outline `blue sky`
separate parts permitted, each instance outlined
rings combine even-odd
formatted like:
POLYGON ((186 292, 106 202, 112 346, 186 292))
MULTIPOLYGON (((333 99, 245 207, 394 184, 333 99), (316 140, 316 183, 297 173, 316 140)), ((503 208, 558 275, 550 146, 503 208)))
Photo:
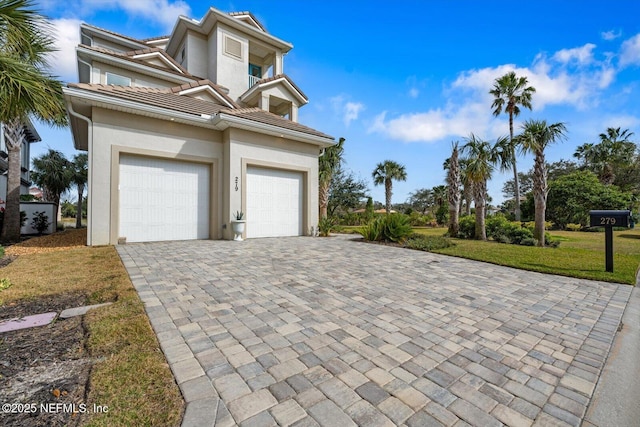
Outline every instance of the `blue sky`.
MULTIPOLYGON (((529 118, 566 123, 569 132, 567 141, 547 149, 547 160, 570 159, 577 145, 595 141, 607 127, 623 127, 636 133, 635 142, 640 140, 640 2, 636 0, 596 1, 424 1, 261 1, 81 0, 42 0, 35 3, 53 22, 60 50, 52 60, 53 72, 66 81, 77 81, 74 48, 78 41, 78 26, 81 21, 140 39, 169 34, 179 13, 200 20, 210 5, 225 12, 250 10, 273 35, 294 44, 294 48, 285 58, 284 70, 306 94, 311 102, 300 110, 299 122, 346 140, 345 166, 369 183, 370 194, 378 201, 384 201, 384 189, 372 185, 371 174, 377 163, 389 158, 406 166, 408 181, 394 184, 393 202, 403 202, 414 190, 444 184, 443 162, 450 154, 452 141, 461 141, 472 132, 489 141, 508 134, 508 116, 492 117, 490 89, 495 78, 514 70, 538 90, 533 97, 533 111, 526 110, 517 118, 516 127, 529 118)), ((33 156, 52 148, 74 155, 70 130, 52 130, 42 125, 37 127, 44 141, 33 146, 33 156)), ((497 172, 488 187, 495 204, 502 202, 502 185, 510 174, 497 172)), ((531 155, 518 158, 519 169, 526 172, 532 165, 531 155)))

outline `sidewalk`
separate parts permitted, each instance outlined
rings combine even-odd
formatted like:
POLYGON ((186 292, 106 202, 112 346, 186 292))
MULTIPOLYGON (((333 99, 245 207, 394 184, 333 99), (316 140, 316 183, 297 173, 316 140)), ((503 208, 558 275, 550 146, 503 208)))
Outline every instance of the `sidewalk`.
POLYGON ((640 425, 640 305, 640 290, 636 286, 633 290, 622 319, 623 327, 616 337, 608 359, 583 422, 583 427, 603 427, 607 426, 628 427, 635 427, 640 425))

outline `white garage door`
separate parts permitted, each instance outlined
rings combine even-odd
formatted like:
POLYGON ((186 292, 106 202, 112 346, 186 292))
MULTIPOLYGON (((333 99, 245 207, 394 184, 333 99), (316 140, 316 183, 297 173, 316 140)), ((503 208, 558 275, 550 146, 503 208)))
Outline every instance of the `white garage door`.
POLYGON ((303 234, 302 226, 303 200, 303 182, 302 173, 290 171, 252 167, 248 167, 246 180, 247 220, 246 233, 249 238, 261 237, 299 236, 303 234))
POLYGON ((172 240, 209 239, 209 166, 204 164, 129 155, 122 155, 120 159, 120 196, 119 237, 126 237, 127 242, 162 241, 172 240))

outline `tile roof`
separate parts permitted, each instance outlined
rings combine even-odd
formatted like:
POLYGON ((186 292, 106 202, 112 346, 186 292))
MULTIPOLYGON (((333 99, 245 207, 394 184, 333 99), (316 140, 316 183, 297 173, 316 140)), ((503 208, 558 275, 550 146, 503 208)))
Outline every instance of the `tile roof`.
POLYGON ((271 125, 316 136, 333 140, 334 138, 331 136, 306 126, 261 109, 257 107, 251 107, 253 108, 234 109, 236 110, 227 109, 220 112, 231 115, 265 124, 271 125))
POLYGON ((215 92, 223 98, 231 105, 235 108, 239 108, 238 104, 230 98, 227 94, 227 89, 221 86, 214 83, 207 79, 203 79, 196 81, 177 86, 170 89, 172 93, 179 93, 185 90, 200 87, 207 86, 214 90, 215 92))
POLYGON ((268 33, 266 29, 262 24, 251 12, 247 11, 240 11, 236 12, 230 12, 227 14, 233 17, 246 16, 247 16, 251 17, 262 31, 266 33, 268 33))
POLYGON ((303 97, 308 100, 308 98, 300 88, 294 83, 292 79, 285 74, 279 74, 274 76, 262 79, 256 82, 255 85, 258 85, 278 80, 282 78, 289 82, 300 94, 303 97))
POLYGON ((109 30, 89 24, 83 23, 82 25, 88 28, 101 31, 127 40, 132 41, 136 43, 144 45, 145 44, 145 40, 138 39, 128 36, 109 30))
POLYGON ((97 52, 117 57, 134 62, 157 69, 180 75, 186 77, 199 78, 194 76, 172 58, 161 48, 147 48, 139 50, 126 52, 119 52, 109 49, 101 47, 84 45, 79 45, 82 47, 97 52), (155 52, 159 53, 166 59, 174 65, 181 71, 174 70, 169 68, 159 66, 140 59, 134 58, 134 56, 149 53, 155 53, 155 52))
POLYGON ((90 91, 126 100, 163 108, 178 112, 182 112, 199 116, 204 114, 212 116, 222 113, 256 122, 333 140, 333 137, 311 128, 256 107, 252 108, 229 108, 216 103, 176 94, 191 87, 196 87, 212 83, 208 81, 200 81, 168 89, 151 88, 79 83, 69 83, 68 87, 90 91))

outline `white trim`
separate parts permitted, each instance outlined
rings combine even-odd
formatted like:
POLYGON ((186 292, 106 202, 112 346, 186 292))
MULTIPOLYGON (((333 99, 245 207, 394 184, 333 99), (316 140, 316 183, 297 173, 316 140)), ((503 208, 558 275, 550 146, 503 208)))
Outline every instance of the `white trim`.
POLYGON ((160 70, 156 68, 152 68, 148 65, 140 64, 136 62, 124 59, 118 56, 92 50, 78 46, 76 49, 76 55, 83 54, 92 57, 92 62, 95 60, 109 64, 110 62, 114 63, 123 68, 138 72, 145 75, 179 83, 181 84, 194 82, 196 79, 192 77, 178 75, 168 71, 160 70))
POLYGON ((309 102, 307 98, 303 96, 301 92, 294 87, 285 77, 281 77, 277 79, 272 81, 262 83, 258 83, 253 86, 239 98, 244 101, 252 96, 256 92, 260 92, 265 89, 278 84, 282 83, 286 86, 289 91, 293 93, 300 102, 300 106, 307 104, 309 102))
MULTIPOLYGON (((138 42, 125 37, 114 34, 110 32, 106 32, 96 27, 94 27, 84 23, 80 24, 80 31, 86 30, 92 33, 97 34, 107 39, 116 40, 121 44, 128 45, 134 47, 146 48, 149 46, 142 42, 138 42)), ((93 37, 89 37, 93 42, 93 37)))
POLYGON ((335 141, 331 139, 301 132, 234 116, 220 112, 214 116, 190 114, 116 98, 98 93, 76 88, 63 88, 64 95, 68 98, 74 98, 91 102, 94 106, 132 113, 144 113, 149 116, 167 120, 172 120, 196 125, 207 128, 214 128, 218 130, 223 130, 231 127, 235 127, 252 131, 295 140, 324 147, 335 145, 335 141))
POLYGON ((132 56, 133 59, 141 59, 154 58, 158 58, 164 63, 171 68, 184 75, 184 71, 178 67, 159 52, 151 52, 149 53, 141 54, 132 56))
POLYGON ((259 122, 227 114, 221 112, 214 116, 212 123, 222 130, 230 127, 239 128, 271 135, 284 138, 285 137, 299 141, 309 143, 323 147, 328 147, 336 144, 335 140, 306 133, 259 122))
POLYGON ((178 93, 178 95, 188 95, 193 94, 199 92, 206 91, 221 101, 230 108, 235 108, 232 104, 212 88, 209 86, 201 86, 184 90, 178 93))

